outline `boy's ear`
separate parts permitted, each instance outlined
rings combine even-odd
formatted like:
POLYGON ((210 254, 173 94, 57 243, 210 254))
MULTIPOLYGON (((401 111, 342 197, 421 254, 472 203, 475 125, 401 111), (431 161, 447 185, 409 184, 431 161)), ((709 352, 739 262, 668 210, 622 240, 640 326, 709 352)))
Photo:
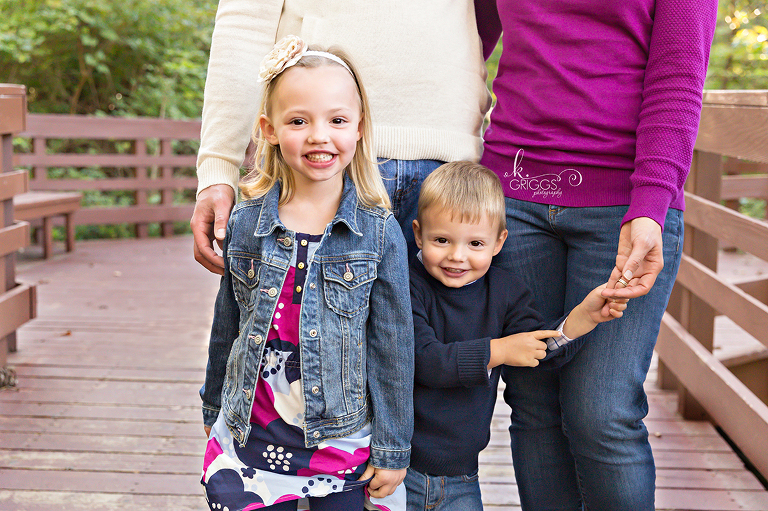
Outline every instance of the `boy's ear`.
POLYGON ((417 246, 420 250, 422 249, 421 230, 419 223, 417 219, 414 219, 412 223, 412 227, 414 232, 415 241, 417 246))
POLYGON ((275 129, 270 120, 267 116, 261 115, 259 119, 259 126, 260 130, 264 137, 270 144, 275 145, 279 145, 279 142, 275 133, 275 129))
POLYGON ((494 256, 498 254, 502 248, 504 243, 506 240, 508 236, 508 230, 504 229, 500 233, 495 246, 493 254, 494 256))

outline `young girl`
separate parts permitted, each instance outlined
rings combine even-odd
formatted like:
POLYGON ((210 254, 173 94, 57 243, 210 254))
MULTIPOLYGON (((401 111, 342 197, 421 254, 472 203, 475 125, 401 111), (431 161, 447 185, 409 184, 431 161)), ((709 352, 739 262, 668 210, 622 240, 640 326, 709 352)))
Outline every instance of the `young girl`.
POLYGON ((204 424, 210 433, 204 460, 202 481, 211 510, 297 510, 297 500, 307 496, 311 510, 363 510, 366 487, 378 509, 404 509, 403 481, 409 461, 412 424, 413 339, 405 243, 399 226, 388 209, 389 201, 372 156, 369 142, 371 121, 365 92, 351 63, 340 51, 308 51, 300 38, 290 36, 280 41, 262 63, 260 79, 266 82, 257 129, 257 165, 240 186, 247 200, 235 206, 228 224, 223 253, 226 265, 215 307, 205 385, 202 389, 204 424))

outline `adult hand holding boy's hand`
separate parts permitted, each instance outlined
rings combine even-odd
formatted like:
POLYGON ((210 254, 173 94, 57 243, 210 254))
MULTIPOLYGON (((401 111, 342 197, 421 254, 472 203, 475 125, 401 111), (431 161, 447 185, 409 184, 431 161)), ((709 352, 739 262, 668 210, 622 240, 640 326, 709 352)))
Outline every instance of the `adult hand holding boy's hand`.
POLYGON ((541 340, 559 336, 559 332, 548 330, 518 333, 497 339, 491 339, 491 354, 488 369, 504 364, 509 366, 532 367, 538 366, 540 360, 546 357, 547 343, 541 340))
POLYGON ((359 480, 363 480, 372 478, 368 485, 368 492, 371 497, 382 498, 391 495, 395 490, 403 481, 406 475, 407 469, 391 470, 373 467, 369 464, 359 480))

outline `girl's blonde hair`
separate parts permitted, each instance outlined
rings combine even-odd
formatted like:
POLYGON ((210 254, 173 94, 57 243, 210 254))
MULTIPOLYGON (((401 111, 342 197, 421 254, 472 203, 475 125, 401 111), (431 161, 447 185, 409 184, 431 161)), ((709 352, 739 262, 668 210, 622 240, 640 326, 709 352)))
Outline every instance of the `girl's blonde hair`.
POLYGON ((474 224, 481 222, 484 216, 497 225, 500 234, 506 227, 506 213, 505 198, 501 182, 496 174, 483 165, 467 161, 456 161, 441 165, 424 180, 418 202, 418 217, 420 222, 425 210, 435 208, 462 222, 474 224))
MULTIPOLYGON (((325 49, 310 47, 312 51, 322 51, 333 54, 345 62, 351 72, 358 91, 361 110, 361 136, 357 143, 355 153, 346 170, 355 185, 359 202, 369 206, 378 206, 390 209, 390 201, 382 180, 375 157, 372 144, 372 122, 369 102, 357 70, 347 55, 337 47, 325 49)), ((261 197, 280 181, 282 187, 279 202, 280 206, 292 198, 295 186, 291 169, 282 156, 280 148, 269 143, 262 134, 258 120, 255 124, 252 138, 256 146, 253 168, 245 175, 239 186, 245 198, 261 197)), ((262 115, 269 117, 272 99, 283 76, 282 72, 266 84, 257 119, 262 115)), ((330 59, 314 55, 305 55, 293 66, 297 67, 314 68, 324 66, 342 66, 330 59)))

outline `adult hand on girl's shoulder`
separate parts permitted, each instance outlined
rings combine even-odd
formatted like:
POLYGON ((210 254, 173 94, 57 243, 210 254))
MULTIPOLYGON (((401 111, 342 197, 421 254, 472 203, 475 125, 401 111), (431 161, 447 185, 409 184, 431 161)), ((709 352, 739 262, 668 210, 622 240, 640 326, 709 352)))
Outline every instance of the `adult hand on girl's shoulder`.
POLYGON ((363 480, 372 478, 368 485, 368 492, 371 497, 382 498, 391 495, 395 490, 403 481, 407 473, 407 469, 392 470, 373 467, 369 464, 359 480, 363 480))
POLYGON ((212 272, 223 276, 224 270, 224 259, 215 252, 212 241, 216 239, 220 249, 224 240, 226 227, 234 202, 235 197, 233 188, 226 184, 219 184, 210 186, 202 190, 198 195, 190 225, 193 235, 194 244, 193 248, 195 260, 212 272))
POLYGON ((204 430, 206 434, 206 437, 210 438, 211 429, 213 429, 209 426, 204 426, 204 430))
POLYGON ((661 226, 651 218, 645 217, 638 217, 626 223, 621 227, 616 262, 605 289, 601 295, 607 298, 635 298, 647 294, 653 286, 658 275, 664 267, 662 233, 661 226))

